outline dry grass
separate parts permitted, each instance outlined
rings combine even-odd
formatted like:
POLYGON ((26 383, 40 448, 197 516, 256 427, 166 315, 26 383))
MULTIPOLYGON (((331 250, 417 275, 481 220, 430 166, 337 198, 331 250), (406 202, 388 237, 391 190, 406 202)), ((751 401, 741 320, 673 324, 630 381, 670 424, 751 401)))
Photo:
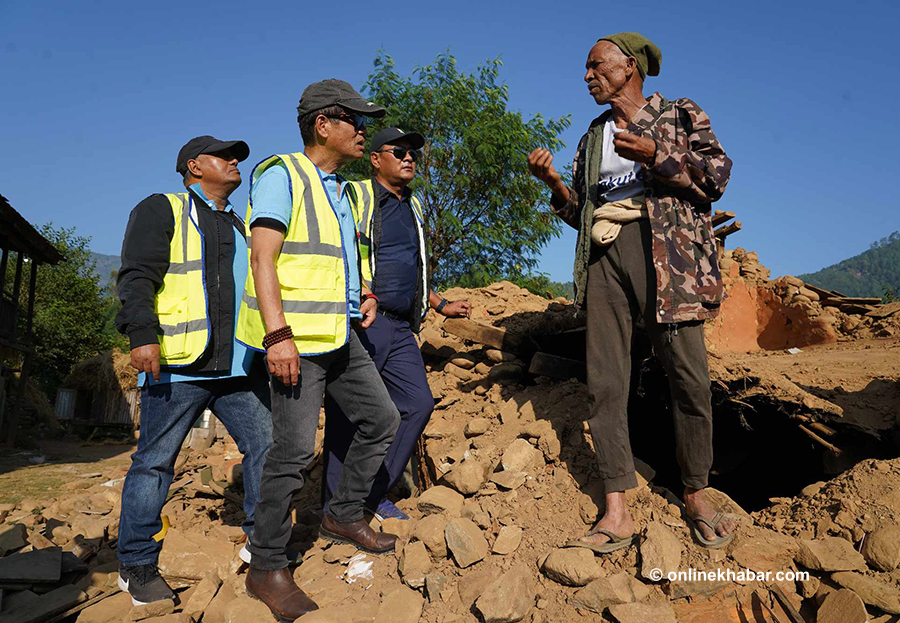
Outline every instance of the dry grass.
POLYGON ((65 382, 65 386, 70 388, 108 391, 117 389, 123 392, 137 386, 137 372, 130 364, 130 356, 117 349, 105 351, 74 366, 65 382))

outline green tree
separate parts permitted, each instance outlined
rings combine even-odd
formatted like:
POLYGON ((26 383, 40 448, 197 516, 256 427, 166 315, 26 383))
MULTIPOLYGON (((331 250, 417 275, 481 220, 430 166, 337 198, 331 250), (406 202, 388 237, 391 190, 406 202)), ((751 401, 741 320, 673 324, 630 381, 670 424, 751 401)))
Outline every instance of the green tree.
MULTIPOLYGON (((397 74, 392 58, 380 51, 374 61, 374 68, 362 90, 368 98, 387 108, 388 114, 370 129, 370 136, 380 128, 394 126, 423 134, 427 138, 412 187, 424 204, 430 259, 429 271, 437 285, 475 286, 505 278, 528 277, 537 263, 539 251, 545 243, 560 232, 560 222, 544 207, 538 207, 547 200, 545 189, 527 172, 527 154, 541 146, 556 152, 563 144, 558 135, 570 125, 569 116, 546 120, 539 114, 526 121, 520 112, 508 110, 508 87, 499 81, 500 59, 488 60, 471 73, 461 72, 449 52, 438 56, 432 64, 415 69, 410 77, 397 74)), ((351 177, 362 180, 371 174, 367 157, 350 168, 351 177)))
MULTIPOLYGON (((76 363, 114 345, 114 336, 107 321, 110 316, 113 304, 106 290, 100 286, 93 259, 88 248, 89 239, 76 235, 74 229, 55 228, 49 222, 39 230, 64 256, 66 260, 55 266, 39 265, 37 275, 33 325, 34 335, 35 362, 32 367, 32 375, 49 397, 55 396, 55 390, 76 363)), ((27 288, 23 287, 20 302, 23 310, 27 308, 27 288)))

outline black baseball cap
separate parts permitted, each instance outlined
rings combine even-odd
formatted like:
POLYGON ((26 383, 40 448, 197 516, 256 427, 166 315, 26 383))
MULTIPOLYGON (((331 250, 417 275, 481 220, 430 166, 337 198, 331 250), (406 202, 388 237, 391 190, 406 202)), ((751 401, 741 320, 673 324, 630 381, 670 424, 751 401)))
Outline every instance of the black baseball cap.
POLYGON ((425 143, 425 138, 420 134, 416 132, 405 132, 399 128, 393 127, 383 129, 376 133, 371 142, 370 151, 373 152, 379 151, 384 144, 394 144, 399 141, 404 140, 408 141, 413 149, 421 149, 425 143))
POLYGON ((196 159, 199 155, 219 152, 227 149, 231 149, 233 154, 239 161, 243 161, 249 156, 250 150, 246 142, 238 140, 228 141, 222 141, 211 136, 206 135, 192 138, 179 151, 176 164, 176 171, 183 176, 187 173, 187 162, 192 159, 196 159))
POLYGON ((311 112, 332 106, 338 105, 352 112, 369 117, 378 118, 382 117, 387 113, 384 108, 366 100, 347 82, 336 79, 329 79, 311 84, 304 89, 297 108, 298 116, 302 117, 311 112))

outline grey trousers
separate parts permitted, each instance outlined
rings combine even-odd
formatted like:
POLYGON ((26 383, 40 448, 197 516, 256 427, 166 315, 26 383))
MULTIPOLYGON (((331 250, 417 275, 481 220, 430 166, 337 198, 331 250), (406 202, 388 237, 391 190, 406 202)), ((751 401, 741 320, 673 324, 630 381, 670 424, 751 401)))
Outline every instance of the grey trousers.
MULTIPOLYGON (((662 325, 655 320, 656 278, 652 264, 650 224, 646 219, 624 225, 618 237, 609 247, 593 246, 589 263, 586 293, 587 305, 587 379, 591 402, 589 424, 600 472, 607 493, 622 491, 637 486, 629 434, 627 408, 631 370, 631 355, 635 328, 639 324, 646 328, 655 352, 667 375, 673 411, 677 460, 681 468, 682 481, 685 486, 699 489, 707 486, 708 474, 712 464, 712 415, 709 373, 702 321, 662 325)), ((647 428, 646 434, 654 434, 653 428, 647 428)))
POLYGON ((325 391, 337 402, 344 414, 357 428, 348 450, 341 475, 327 512, 340 524, 363 519, 363 503, 371 488, 400 422, 400 416, 373 362, 355 332, 351 330, 349 342, 335 351, 321 355, 300 358, 300 383, 296 386, 286 386, 275 378, 271 378, 273 441, 262 472, 259 501, 256 505, 254 534, 248 548, 252 554, 253 568, 275 570, 287 567, 288 561, 284 552, 291 534, 290 502, 304 485, 303 472, 313 460, 318 419, 325 391))

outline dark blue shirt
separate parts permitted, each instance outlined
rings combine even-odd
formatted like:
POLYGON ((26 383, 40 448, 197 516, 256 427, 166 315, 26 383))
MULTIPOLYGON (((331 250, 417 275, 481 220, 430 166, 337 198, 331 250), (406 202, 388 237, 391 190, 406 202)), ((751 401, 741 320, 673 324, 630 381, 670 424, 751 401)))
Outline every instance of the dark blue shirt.
POLYGON ((393 194, 382 187, 376 195, 381 197, 381 235, 376 248, 375 265, 374 292, 379 297, 379 308, 396 314, 405 315, 411 312, 415 300, 418 277, 418 246, 417 231, 409 193, 405 193, 402 201, 393 194))

